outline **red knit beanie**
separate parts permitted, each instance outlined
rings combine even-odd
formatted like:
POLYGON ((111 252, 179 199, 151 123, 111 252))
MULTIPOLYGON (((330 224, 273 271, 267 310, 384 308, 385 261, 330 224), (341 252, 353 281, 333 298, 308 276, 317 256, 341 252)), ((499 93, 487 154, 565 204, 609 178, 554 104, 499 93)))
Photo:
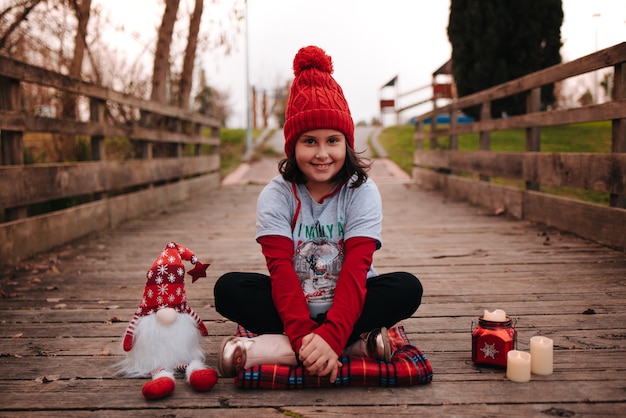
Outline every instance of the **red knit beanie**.
POLYGON ((321 48, 314 46, 307 46, 299 50, 294 59, 293 66, 295 78, 292 84, 285 115, 286 119, 284 127, 285 144, 284 149, 287 157, 293 156, 296 142, 302 133, 316 129, 333 129, 344 133, 349 146, 354 149, 354 125, 348 105, 341 88, 331 75, 333 71, 332 59, 321 48))

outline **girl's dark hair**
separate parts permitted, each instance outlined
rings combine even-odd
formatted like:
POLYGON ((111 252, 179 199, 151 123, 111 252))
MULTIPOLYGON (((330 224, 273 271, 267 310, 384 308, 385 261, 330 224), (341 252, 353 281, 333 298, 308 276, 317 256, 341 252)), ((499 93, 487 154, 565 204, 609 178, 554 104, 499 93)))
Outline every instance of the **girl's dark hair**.
MULTIPOLYGON (((368 176, 367 172, 370 168, 371 164, 370 160, 359 155, 363 152, 357 152, 351 148, 346 144, 346 158, 342 169, 330 180, 335 183, 342 183, 348 180, 356 174, 356 178, 350 187, 355 188, 359 187, 367 180, 368 176)), ((283 159, 279 162, 278 167, 280 173, 285 180, 291 182, 298 184, 304 184, 307 180, 301 170, 298 168, 294 153, 289 157, 283 159)))

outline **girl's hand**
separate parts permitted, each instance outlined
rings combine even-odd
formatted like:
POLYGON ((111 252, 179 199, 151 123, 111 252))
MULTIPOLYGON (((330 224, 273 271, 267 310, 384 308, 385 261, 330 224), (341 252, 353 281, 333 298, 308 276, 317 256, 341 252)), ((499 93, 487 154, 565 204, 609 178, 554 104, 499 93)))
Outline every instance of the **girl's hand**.
POLYGON ((322 376, 330 375, 330 382, 334 383, 338 373, 338 369, 342 364, 338 361, 338 356, 326 341, 321 337, 314 333, 310 333, 303 338, 301 347, 299 353, 299 358, 309 373, 313 375, 322 376))

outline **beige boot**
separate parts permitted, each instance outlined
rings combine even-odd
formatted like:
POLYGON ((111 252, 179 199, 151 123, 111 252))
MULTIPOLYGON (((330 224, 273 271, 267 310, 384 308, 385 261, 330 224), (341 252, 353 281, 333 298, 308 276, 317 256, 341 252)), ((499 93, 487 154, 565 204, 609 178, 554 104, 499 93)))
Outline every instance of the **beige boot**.
POLYGON ((254 366, 262 364, 277 364, 294 366, 298 364, 295 354, 286 335, 280 334, 263 334, 252 338, 242 337, 228 337, 223 340, 218 355, 218 369, 221 375, 225 377, 231 377, 235 376, 242 370, 254 366))
POLYGON ((386 326, 373 330, 368 333, 361 334, 361 338, 360 339, 344 349, 343 355, 369 357, 380 361, 391 362, 391 351, 388 333, 386 326))

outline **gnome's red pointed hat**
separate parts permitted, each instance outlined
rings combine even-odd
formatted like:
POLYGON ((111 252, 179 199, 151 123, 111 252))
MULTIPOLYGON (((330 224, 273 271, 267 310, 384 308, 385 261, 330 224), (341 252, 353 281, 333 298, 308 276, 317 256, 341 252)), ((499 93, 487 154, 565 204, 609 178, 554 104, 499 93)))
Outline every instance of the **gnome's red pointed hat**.
POLYGON ((188 304, 184 284, 185 269, 182 260, 191 262, 195 267, 187 273, 192 277, 192 283, 201 277, 206 277, 206 270, 210 265, 201 263, 193 253, 186 247, 171 241, 165 247, 147 272, 147 279, 142 299, 126 331, 123 347, 126 352, 132 349, 134 332, 137 321, 140 317, 152 314, 163 308, 171 308, 180 313, 192 315, 202 336, 207 336, 208 332, 203 322, 188 304))
POLYGON ((169 242, 147 272, 147 280, 141 302, 136 312, 139 317, 154 313, 160 309, 167 307, 175 309, 178 313, 190 313, 191 310, 187 302, 184 284, 185 269, 182 260, 189 261, 196 266, 187 273, 192 276, 192 284, 200 277, 206 277, 206 270, 209 265, 200 263, 194 254, 188 248, 174 242, 169 242))

